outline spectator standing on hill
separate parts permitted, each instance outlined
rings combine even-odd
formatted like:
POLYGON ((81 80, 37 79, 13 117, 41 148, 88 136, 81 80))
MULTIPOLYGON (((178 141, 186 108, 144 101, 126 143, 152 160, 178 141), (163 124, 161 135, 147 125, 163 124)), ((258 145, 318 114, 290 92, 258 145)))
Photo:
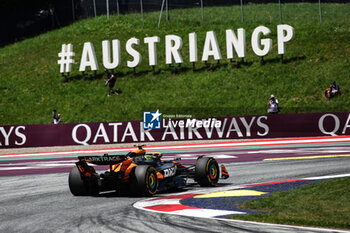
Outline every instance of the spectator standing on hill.
POLYGON ((56 124, 61 124, 62 123, 61 118, 61 114, 57 114, 56 116, 56 110, 53 110, 53 123, 56 124))
POLYGON ((116 78, 115 75, 110 72, 106 69, 105 70, 106 75, 107 73, 107 78, 105 84, 106 87, 108 84, 108 96, 112 95, 110 94, 112 93, 116 93, 114 94, 118 95, 118 91, 113 89, 116 82, 116 78))
POLYGON ((278 113, 279 109, 278 108, 278 101, 273 94, 272 94, 269 99, 268 104, 267 104, 269 108, 268 108, 267 112, 271 114, 275 114, 278 113))

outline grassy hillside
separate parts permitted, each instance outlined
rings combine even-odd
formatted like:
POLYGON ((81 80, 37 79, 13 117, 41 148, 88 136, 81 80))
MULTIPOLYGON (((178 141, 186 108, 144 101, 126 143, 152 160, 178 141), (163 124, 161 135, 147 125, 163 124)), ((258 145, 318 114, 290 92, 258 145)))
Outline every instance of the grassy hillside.
POLYGON ((332 179, 305 186, 297 189, 284 192, 279 192, 273 193, 269 196, 245 203, 240 207, 253 210, 263 211, 266 213, 255 214, 243 216, 235 216, 231 218, 253 221, 267 222, 271 223, 295 225, 310 226, 346 229, 350 229, 350 190, 349 186, 350 182, 350 178, 342 178, 338 179, 332 179))
POLYGON ((157 25, 159 12, 146 14, 143 22, 138 14, 112 16, 108 21, 105 16, 81 21, 67 27, 44 34, 0 49, 0 125, 13 124, 34 124, 51 122, 51 112, 54 108, 61 113, 64 122, 83 122, 137 120, 142 119, 142 112, 159 109, 163 114, 190 114, 196 117, 265 114, 267 101, 270 94, 275 94, 279 100, 282 113, 307 112, 347 111, 350 104, 350 97, 348 89, 350 82, 350 4, 323 4, 324 21, 319 23, 318 4, 283 4, 283 22, 295 28, 295 38, 287 44, 286 63, 281 65, 277 51, 276 28, 279 23, 278 5, 274 4, 248 5, 244 7, 245 22, 241 23, 239 6, 205 8, 205 21, 200 18, 200 9, 175 10, 170 12, 170 22, 163 21, 159 29, 157 25), (215 30, 223 57, 226 57, 225 36, 225 29, 235 29, 245 27, 247 36, 247 58, 239 69, 224 58, 219 65, 213 64, 207 67, 201 61, 196 64, 197 72, 192 72, 192 64, 188 62, 188 33, 197 32, 199 59, 201 58, 206 31, 215 30), (101 41, 107 39, 119 39, 121 43, 122 65, 116 70, 118 78, 116 86, 123 91, 122 95, 107 97, 107 89, 104 84, 101 41), (264 25, 272 30, 273 50, 265 59, 266 65, 260 65, 260 58, 254 54, 251 48, 250 40, 253 29, 260 25, 264 25), (184 44, 182 52, 184 63, 178 72, 174 72, 165 64, 164 37, 168 34, 174 34, 182 37, 184 44), (100 69, 96 78, 91 81, 78 72, 83 44, 88 41, 94 44, 100 69), (57 62, 62 43, 73 43, 76 54, 73 71, 67 83, 60 75, 57 62), (143 61, 135 76, 125 64, 129 58, 124 48, 127 40, 132 37, 140 39, 141 43, 138 50, 142 53, 143 61), (154 76, 148 64, 147 46, 143 42, 144 37, 157 35, 161 38, 158 48, 158 65, 154 76), (322 94, 323 90, 334 80, 340 85, 343 95, 327 102, 322 94))

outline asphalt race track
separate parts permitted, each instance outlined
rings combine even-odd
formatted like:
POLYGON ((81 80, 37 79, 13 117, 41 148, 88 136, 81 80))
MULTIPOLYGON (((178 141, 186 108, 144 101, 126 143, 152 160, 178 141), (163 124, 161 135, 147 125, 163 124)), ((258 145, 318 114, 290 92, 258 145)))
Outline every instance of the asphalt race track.
MULTIPOLYGON (((137 201, 145 199, 118 195, 114 193, 104 193, 96 197, 73 197, 68 188, 68 172, 75 160, 73 156, 56 156, 55 159, 43 156, 34 159, 24 158, 8 158, 0 156, 0 232, 141 232, 280 232, 342 232, 318 229, 273 225, 263 225, 255 223, 178 216, 148 212, 136 209, 132 205, 137 201)), ((240 185, 269 182, 320 176, 346 174, 350 173, 350 143, 339 142, 335 143, 314 144, 309 146, 304 145, 265 146, 250 148, 242 147, 226 148, 189 149, 181 151, 163 150, 164 158, 181 157, 187 162, 192 162, 194 156, 201 154, 209 154, 225 165, 230 175, 229 179, 221 181, 220 186, 240 185), (308 156, 301 159, 285 159, 285 158, 308 156)), ((180 192, 202 189, 190 181, 190 186, 180 192)))

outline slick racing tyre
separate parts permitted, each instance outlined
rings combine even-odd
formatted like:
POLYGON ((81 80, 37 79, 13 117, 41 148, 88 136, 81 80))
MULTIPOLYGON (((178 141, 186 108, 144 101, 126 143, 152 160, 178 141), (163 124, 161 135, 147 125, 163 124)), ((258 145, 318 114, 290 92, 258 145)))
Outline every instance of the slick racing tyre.
POLYGON ((98 194, 98 188, 96 180, 90 179, 91 180, 86 180, 84 181, 81 177, 80 173, 77 167, 76 166, 72 168, 70 172, 68 181, 70 190, 73 195, 76 196, 81 196, 94 195, 98 194))
POLYGON ((154 167, 147 165, 138 165, 138 166, 134 168, 130 175, 131 175, 130 186, 129 185, 130 189, 132 195, 141 196, 149 196, 153 195, 157 192, 158 184, 158 180, 156 171, 154 167))
POLYGON ((217 162, 214 158, 208 157, 203 157, 198 159, 196 164, 195 171, 195 180, 200 186, 205 187, 209 187, 214 186, 218 183, 219 177, 219 167, 217 162))

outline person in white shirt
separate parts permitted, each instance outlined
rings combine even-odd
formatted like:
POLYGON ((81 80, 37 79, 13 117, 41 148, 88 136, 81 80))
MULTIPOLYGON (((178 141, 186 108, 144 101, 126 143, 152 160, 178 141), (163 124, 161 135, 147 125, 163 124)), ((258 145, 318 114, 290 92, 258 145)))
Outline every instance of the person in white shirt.
POLYGON ((273 94, 272 94, 269 99, 268 103, 268 107, 269 107, 267 111, 267 112, 271 114, 275 114, 278 113, 279 109, 278 108, 278 101, 273 94))
POLYGON ((61 114, 57 114, 56 116, 56 110, 53 110, 53 123, 56 124, 61 124, 62 123, 61 118, 61 114))

